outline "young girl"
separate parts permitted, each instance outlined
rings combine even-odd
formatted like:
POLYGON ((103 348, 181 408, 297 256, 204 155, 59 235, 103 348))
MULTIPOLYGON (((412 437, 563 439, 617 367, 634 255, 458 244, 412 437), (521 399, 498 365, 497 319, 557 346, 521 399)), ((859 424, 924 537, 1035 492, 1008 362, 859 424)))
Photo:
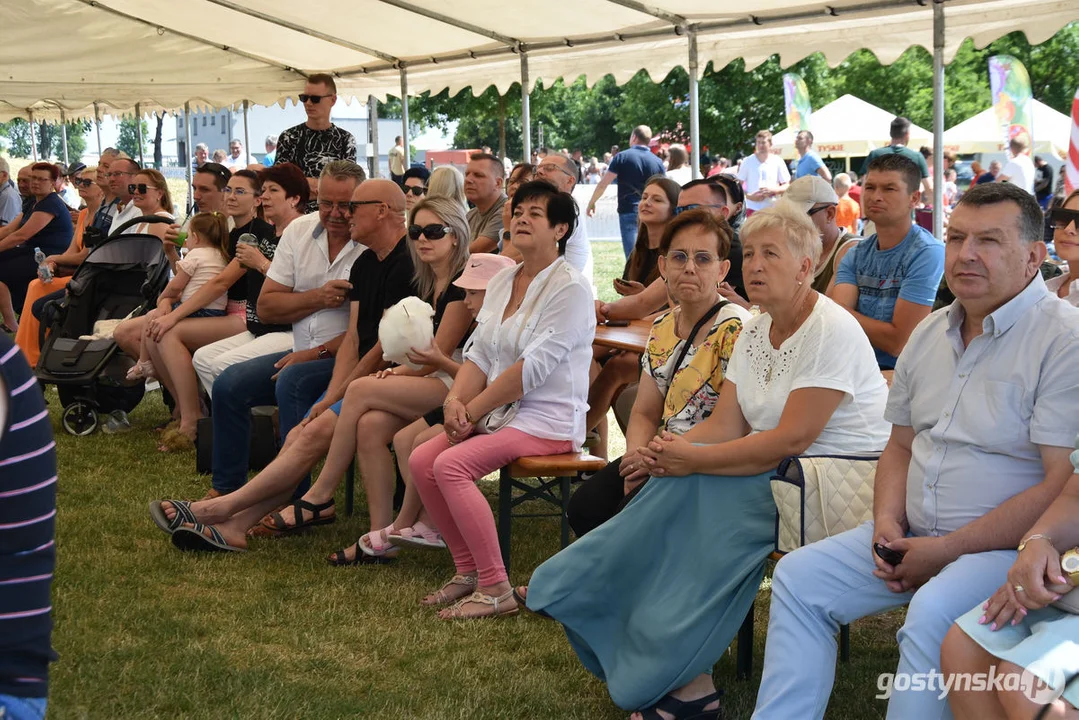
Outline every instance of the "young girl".
MULTIPOLYGON (((229 232, 226 217, 220 213, 200 213, 191 219, 186 256, 177 263, 175 276, 158 298, 157 308, 148 313, 147 328, 154 318, 166 315, 193 295, 201 287, 220 273, 228 263, 229 232)), ((127 377, 131 380, 154 376, 154 367, 149 357, 147 342, 143 337, 138 362, 129 371, 127 377)), ((189 317, 223 317, 226 313, 227 295, 223 294, 204 308, 193 313, 189 317)))

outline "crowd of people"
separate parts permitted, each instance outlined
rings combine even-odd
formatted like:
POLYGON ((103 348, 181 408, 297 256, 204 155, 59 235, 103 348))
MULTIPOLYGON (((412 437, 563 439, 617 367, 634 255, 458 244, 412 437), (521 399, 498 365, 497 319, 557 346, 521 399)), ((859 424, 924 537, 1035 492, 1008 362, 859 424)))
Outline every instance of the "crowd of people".
MULTIPOLYGON (((1065 414, 1079 390, 1069 353, 1079 344, 1079 193, 1073 193, 1048 214, 1063 273, 1043 281, 1045 215, 1020 169, 958 195, 943 239, 914 222, 930 182, 924 156, 906 147, 908 122, 892 123, 892 144, 871 154, 858 176, 831 174, 805 131, 795 140, 800 159, 791 169, 773 152, 770 132, 757 132, 753 155, 693 180, 684 146, 668 147, 666 162, 650 149, 652 132, 642 124, 603 168, 592 200, 582 210, 570 192, 592 173, 578 153, 550 153, 510 168, 488 151, 472 154, 466 169, 405 167, 403 149, 391 156, 391 179, 368 178, 355 159, 355 139, 329 122, 334 80, 315 74, 300 96, 309 120, 273 138, 273 163, 255 168, 234 140, 232 166, 197 148, 192 215, 180 225, 164 177, 112 149, 72 179, 84 205, 73 217, 58 195, 59 168, 46 162, 29 165, 24 198, 13 207, 6 163, 0 174, 0 314, 16 338, 0 337, 0 468, 0 546, 24 548, 13 567, 0 550, 0 648, 0 709, 44 699, 50 659, 47 603, 56 474, 44 409, 30 371, 67 278, 100 239, 115 231, 159 237, 173 277, 148 313, 123 320, 113 337, 130 361, 129 382, 157 379, 175 404, 159 430, 161 452, 183 452, 212 437, 211 478, 203 498, 151 500, 148 514, 175 547, 191 552, 245 552, 252 537, 282 537, 336 522, 335 492, 355 459, 365 492, 370 531, 325 558, 332 566, 398 563, 410 547, 448 551, 453 576, 418 601, 445 619, 476 620, 531 612, 560 623, 582 664, 605 682, 613 702, 642 719, 715 718, 722 710, 711 672, 754 603, 773 546, 776 511, 768 479, 787 456, 879 454, 872 521, 788 554, 776 565, 757 718, 823 718, 833 679, 838 626, 889 608, 909 606, 899 637, 899 673, 1029 671, 1049 684, 1079 671, 1079 654, 1055 652, 1059 636, 1075 637, 1074 614, 1053 606, 1079 579, 1060 558, 1079 560, 1074 455, 1079 426, 1065 414), (536 568, 527 585, 510 584, 489 503, 475 482, 520 457, 574 452, 586 444, 605 457, 608 410, 624 392, 630 398, 625 453, 579 485, 566 512, 578 540, 536 568), (591 247, 582 220, 614 181, 626 264, 611 304, 595 300, 591 247), (384 313, 412 301, 430 309, 432 341, 397 364, 384 359, 384 313), (280 450, 249 480, 252 408, 276 405, 280 450), (595 344, 597 323, 649 319, 648 341, 640 353, 595 344), (955 301, 934 313, 943 277, 955 301)), ((1023 694, 896 690, 888 703, 891 717, 1032 717, 1023 694)), ((1054 712, 1076 712, 1079 687, 1062 688, 1054 712)), ((105 424, 111 433, 131 428, 121 412, 105 424)))

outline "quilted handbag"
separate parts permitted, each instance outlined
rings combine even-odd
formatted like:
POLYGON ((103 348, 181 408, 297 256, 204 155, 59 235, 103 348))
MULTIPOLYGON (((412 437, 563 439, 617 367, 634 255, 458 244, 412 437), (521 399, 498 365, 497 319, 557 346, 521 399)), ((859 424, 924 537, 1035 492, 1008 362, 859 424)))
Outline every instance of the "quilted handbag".
POLYGON ((771 480, 771 487, 778 510, 776 526, 776 547, 779 552, 789 552, 802 546, 856 527, 872 517, 874 479, 878 455, 825 455, 788 457, 781 462, 771 480))

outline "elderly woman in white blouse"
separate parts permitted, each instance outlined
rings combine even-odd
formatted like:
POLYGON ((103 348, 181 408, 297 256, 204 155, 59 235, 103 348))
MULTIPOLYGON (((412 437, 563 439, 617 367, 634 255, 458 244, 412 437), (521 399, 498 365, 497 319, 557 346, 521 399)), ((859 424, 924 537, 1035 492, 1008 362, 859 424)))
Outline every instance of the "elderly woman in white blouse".
POLYGON ((590 283, 562 257, 578 217, 573 197, 544 182, 527 182, 518 189, 512 201, 511 239, 523 258, 521 265, 502 271, 491 280, 461 367, 444 404, 445 433, 416 448, 408 460, 414 484, 453 556, 457 574, 422 603, 429 606, 452 605, 439 613, 443 619, 493 617, 518 613, 502 560, 493 515, 475 481, 521 456, 567 453, 583 443, 590 365, 595 327, 590 283))
MULTIPOLYGON (((652 478, 621 512, 537 568, 527 591, 527 608, 558 620, 585 667, 605 680, 614 703, 634 713, 633 720, 680 719, 710 720, 720 715, 719 698, 711 676, 712 668, 734 637, 756 595, 772 545, 776 510, 768 479, 786 456, 805 454, 843 454, 883 450, 890 430, 882 415, 888 392, 866 335, 846 311, 811 288, 815 262, 820 252, 819 234, 804 212, 783 203, 755 214, 742 226, 743 277, 750 299, 764 311, 744 324, 728 363, 719 398, 711 415, 679 437, 665 430, 637 452, 639 467, 652 478)), ((709 262, 704 247, 693 251, 694 264, 709 262)), ((669 256, 661 267, 668 282, 675 281, 669 256)))

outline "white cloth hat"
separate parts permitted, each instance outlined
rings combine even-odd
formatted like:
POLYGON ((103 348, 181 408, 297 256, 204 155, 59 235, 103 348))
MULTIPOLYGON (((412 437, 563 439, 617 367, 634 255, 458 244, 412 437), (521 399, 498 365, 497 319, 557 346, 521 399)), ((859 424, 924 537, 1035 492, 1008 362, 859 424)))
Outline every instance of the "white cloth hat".
POLYGON ((807 213, 817 204, 827 204, 838 205, 839 199, 831 184, 817 174, 803 176, 792 182, 784 195, 785 200, 792 203, 807 213))

